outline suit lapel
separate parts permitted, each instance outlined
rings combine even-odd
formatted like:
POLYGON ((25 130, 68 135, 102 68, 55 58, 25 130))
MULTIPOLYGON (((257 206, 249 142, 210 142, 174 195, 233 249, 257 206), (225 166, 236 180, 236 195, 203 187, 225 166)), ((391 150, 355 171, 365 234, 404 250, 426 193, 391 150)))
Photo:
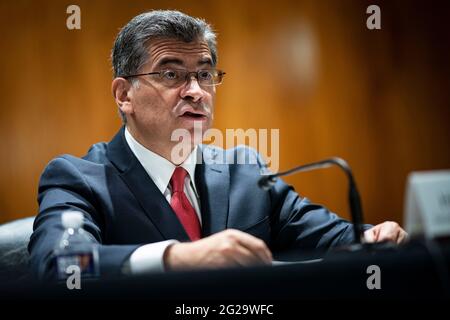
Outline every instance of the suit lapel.
POLYGON ((107 155, 111 162, 117 167, 120 172, 120 176, 137 199, 147 216, 153 223, 160 232, 163 237, 167 239, 176 239, 182 241, 189 241, 189 238, 171 207, 163 195, 159 190, 140 163, 134 155, 126 142, 124 134, 124 126, 108 145, 107 155))
POLYGON ((196 185, 199 190, 200 203, 202 218, 202 236, 205 237, 217 232, 224 230, 227 226, 229 203, 229 191, 230 183, 229 166, 222 161, 223 151, 219 153, 216 148, 204 145, 200 145, 198 149, 197 164, 195 176, 196 185))

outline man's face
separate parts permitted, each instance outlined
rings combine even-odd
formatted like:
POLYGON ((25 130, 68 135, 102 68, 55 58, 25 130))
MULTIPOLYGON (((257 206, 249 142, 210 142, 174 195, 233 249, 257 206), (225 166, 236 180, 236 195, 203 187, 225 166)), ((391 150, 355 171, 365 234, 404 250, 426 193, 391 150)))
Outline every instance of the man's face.
MULTIPOLYGON (((213 117, 213 107, 215 96, 215 86, 200 86, 195 77, 176 87, 168 87, 163 84, 157 75, 153 76, 138 76, 139 86, 132 86, 130 100, 132 111, 128 116, 129 123, 134 126, 136 134, 147 141, 155 141, 153 143, 173 145, 171 138, 173 131, 180 128, 187 129, 192 135, 194 131, 194 122, 201 127, 203 132, 211 126, 213 117)), ((173 39, 162 39, 153 41, 148 50, 150 59, 141 69, 138 73, 147 73, 170 69, 181 69, 191 71, 212 68, 212 60, 209 48, 206 42, 200 41, 188 43, 173 39)))

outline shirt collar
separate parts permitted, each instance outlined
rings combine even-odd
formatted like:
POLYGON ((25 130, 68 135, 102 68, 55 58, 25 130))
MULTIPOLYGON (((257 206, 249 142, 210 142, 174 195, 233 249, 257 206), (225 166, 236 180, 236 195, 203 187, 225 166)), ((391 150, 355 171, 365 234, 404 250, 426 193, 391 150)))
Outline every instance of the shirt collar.
MULTIPOLYGON (((127 128, 125 128, 125 138, 130 148, 147 173, 154 182, 163 195, 168 186, 171 178, 176 166, 168 160, 161 156, 153 152, 142 145, 131 135, 127 128)), ((196 194, 198 195, 195 184, 195 171, 197 160, 197 145, 188 157, 181 165, 188 173, 191 183, 196 194)))

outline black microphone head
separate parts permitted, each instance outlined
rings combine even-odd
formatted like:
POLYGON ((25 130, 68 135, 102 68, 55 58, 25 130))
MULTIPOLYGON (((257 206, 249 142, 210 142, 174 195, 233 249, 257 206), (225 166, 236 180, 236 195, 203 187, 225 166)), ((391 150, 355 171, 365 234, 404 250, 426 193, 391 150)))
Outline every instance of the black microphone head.
POLYGON ((269 175, 267 176, 263 176, 258 182, 258 186, 263 189, 265 190, 269 190, 276 182, 276 177, 272 176, 274 175, 269 175))

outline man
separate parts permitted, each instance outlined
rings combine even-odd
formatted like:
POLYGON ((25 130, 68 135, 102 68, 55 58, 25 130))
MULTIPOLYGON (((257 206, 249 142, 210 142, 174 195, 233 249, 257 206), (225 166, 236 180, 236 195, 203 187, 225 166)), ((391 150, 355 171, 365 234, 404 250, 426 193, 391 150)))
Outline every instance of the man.
MULTIPOLYGON (((82 159, 65 154, 51 161, 41 176, 38 199, 40 207, 29 246, 33 268, 39 275, 52 277, 55 273, 53 250, 62 235, 61 212, 74 209, 83 213, 85 229, 98 246, 101 275, 137 274, 152 271, 271 264, 273 251, 292 249, 300 250, 323 250, 352 243, 353 226, 319 205, 312 204, 280 180, 269 190, 261 190, 257 185, 263 163, 253 150, 243 147, 228 150, 202 145, 195 139, 196 127, 202 132, 211 127, 213 117, 216 86, 221 83, 224 73, 216 69, 217 59, 215 35, 205 22, 176 11, 152 11, 133 18, 118 34, 112 53, 112 59, 115 77, 112 83, 112 91, 125 125, 110 142, 95 144, 82 159), (181 129, 189 133, 188 137, 175 141, 171 134, 181 129), (232 160, 242 157, 258 159, 254 163, 238 164, 232 160), (181 143, 187 152, 172 152, 181 143)), ((401 243, 407 235, 396 223, 387 222, 374 227, 366 226, 365 234, 369 241, 392 241, 401 243)))

